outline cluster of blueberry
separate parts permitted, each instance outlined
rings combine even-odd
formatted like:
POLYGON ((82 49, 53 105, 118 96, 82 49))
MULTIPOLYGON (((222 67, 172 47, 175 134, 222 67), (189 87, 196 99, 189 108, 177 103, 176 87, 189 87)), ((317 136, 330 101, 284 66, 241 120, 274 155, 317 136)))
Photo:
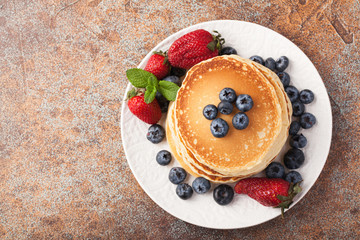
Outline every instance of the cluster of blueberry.
MULTIPOLYGON (((307 143, 306 137, 302 134, 298 134, 299 128, 309 129, 316 123, 316 119, 314 115, 305 111, 305 105, 314 101, 314 95, 311 90, 307 89, 300 91, 295 87, 290 84, 290 76, 285 71, 289 64, 289 60, 286 56, 282 56, 276 61, 272 58, 268 58, 265 60, 259 56, 251 56, 251 60, 263 65, 276 73, 281 81, 288 96, 292 104, 293 112, 293 117, 299 117, 299 119, 292 122, 289 129, 289 133, 291 136, 289 143, 292 148, 286 152, 283 160, 285 166, 289 169, 297 169, 304 163, 305 159, 304 153, 298 148, 304 148, 307 143)), ((302 175, 296 171, 291 171, 285 174, 285 168, 281 163, 273 162, 265 170, 267 178, 283 178, 287 181, 295 183, 302 181, 302 175)))
MULTIPOLYGON (((176 193, 180 198, 185 200, 190 198, 193 194, 193 189, 198 193, 202 194, 203 193, 207 192, 210 188, 211 186, 209 181, 205 179, 201 178, 198 178, 193 181, 193 187, 192 187, 188 184, 183 182, 187 178, 187 173, 183 168, 179 167, 172 167, 169 173, 169 178, 170 182, 177 185, 176 192, 176 193)), ((172 157, 170 152, 166 150, 160 150, 156 156, 156 160, 160 165, 164 166, 168 165, 171 161, 172 157)))
POLYGON ((290 94, 289 98, 292 102, 293 112, 293 116, 299 118, 292 121, 290 125, 289 131, 290 139, 289 143, 292 148, 285 154, 284 158, 284 162, 285 166, 289 169, 297 169, 303 164, 305 159, 304 154, 300 148, 304 148, 307 144, 307 139, 302 133, 298 134, 298 133, 301 128, 308 129, 312 127, 316 123, 316 119, 314 115, 305 111, 305 107, 304 104, 310 104, 314 99, 314 93, 310 90, 304 90, 299 93, 295 87, 292 87, 296 90, 294 92, 297 96, 296 98, 290 94))
MULTIPOLYGON (((285 166, 289 169, 297 169, 303 164, 305 160, 305 156, 303 152, 300 148, 304 148, 307 144, 307 139, 302 133, 298 134, 300 128, 309 129, 316 123, 316 119, 314 115, 310 113, 305 112, 305 108, 304 104, 310 104, 314 99, 314 95, 312 91, 307 89, 303 90, 299 93, 299 92, 294 86, 289 86, 285 89, 292 103, 293 111, 293 116, 301 118, 299 121, 295 120, 290 124, 289 133, 291 137, 289 143, 292 148, 287 151, 284 157, 283 161, 285 166), (292 89, 289 92, 289 87, 292 89)), ((285 180, 295 183, 302 181, 302 177, 300 173, 296 171, 291 171, 284 176, 285 180)), ((285 168, 279 163, 273 163, 275 168, 285 168)), ((279 174, 281 175, 281 172, 286 172, 283 170, 279 170, 279 174)), ((271 163, 267 168, 272 168, 271 163)))
MULTIPOLYGON (((192 196, 194 191, 199 194, 203 194, 209 191, 211 187, 210 181, 202 177, 198 177, 193 181, 191 186, 184 182, 187 176, 187 172, 183 168, 179 167, 172 167, 169 173, 169 179, 171 183, 177 185, 176 189, 176 193, 180 198, 184 200, 188 199, 192 196)), ((233 198, 234 194, 233 188, 225 184, 221 184, 215 188, 213 192, 213 196, 216 202, 221 205, 225 205, 231 202, 233 198)), ((172 157, 170 152, 166 150, 160 150, 156 156, 156 160, 158 164, 164 166, 168 165, 171 161, 172 157)))
POLYGON ((295 171, 291 171, 285 174, 285 169, 283 165, 281 163, 277 162, 271 162, 273 163, 269 164, 267 168, 265 169, 266 177, 271 178, 282 178, 291 183, 295 184, 303 180, 301 175, 299 172, 295 171))
POLYGON ((264 60, 263 58, 257 55, 253 55, 255 56, 250 57, 250 61, 251 60, 260 64, 279 74, 282 75, 288 76, 288 74, 286 72, 284 75, 284 70, 288 67, 289 63, 289 59, 285 56, 281 56, 280 58, 275 61, 274 59, 270 57, 264 60))
POLYGON ((219 98, 221 102, 216 106, 212 104, 205 106, 203 110, 203 114, 205 118, 212 121, 210 125, 210 130, 214 137, 220 138, 224 137, 228 133, 229 127, 226 121, 221 118, 217 118, 218 112, 225 115, 230 115, 233 111, 233 102, 240 112, 236 113, 232 120, 233 127, 239 130, 245 129, 249 124, 249 119, 245 112, 250 110, 253 106, 253 101, 250 95, 245 94, 241 94, 237 96, 235 91, 231 88, 225 88, 220 91, 219 98))
POLYGON ((185 178, 186 180, 187 173, 183 168, 179 167, 172 167, 169 173, 169 178, 170 182, 177 185, 176 189, 176 193, 180 198, 184 200, 188 199, 193 195, 193 191, 194 191, 199 194, 203 194, 209 191, 211 187, 210 181, 202 177, 197 177, 193 182, 191 187, 188 183, 184 183, 185 178))
POLYGON ((299 92, 297 88, 291 85, 290 84, 290 78, 289 74, 285 72, 285 71, 289 64, 289 60, 286 56, 282 56, 278 59, 276 61, 270 57, 265 60, 261 57, 256 55, 249 58, 251 60, 263 65, 276 73, 281 81, 286 92, 292 104, 293 112, 293 116, 300 117, 300 122, 292 123, 292 125, 296 125, 300 126, 305 129, 311 128, 316 122, 316 118, 313 114, 305 112, 305 104, 311 103, 314 99, 314 95, 312 91, 308 89, 303 90, 299 92))

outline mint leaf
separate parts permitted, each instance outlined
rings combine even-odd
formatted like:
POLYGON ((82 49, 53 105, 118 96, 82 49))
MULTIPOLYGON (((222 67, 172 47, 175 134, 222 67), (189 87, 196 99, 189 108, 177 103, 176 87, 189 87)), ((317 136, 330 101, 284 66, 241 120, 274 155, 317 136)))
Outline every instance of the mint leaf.
POLYGON ((128 79, 132 85, 138 88, 144 88, 147 86, 149 77, 150 78, 156 78, 153 74, 142 69, 134 68, 133 69, 129 69, 126 71, 126 75, 128 79))
POLYGON ((159 87, 158 89, 161 94, 168 100, 170 101, 174 101, 176 99, 177 91, 179 90, 179 86, 174 83, 167 81, 165 81, 161 80, 163 81, 159 81, 159 87))
POLYGON ((159 85, 158 86, 158 81, 156 77, 153 75, 154 76, 150 76, 147 80, 148 83, 146 87, 146 91, 144 96, 144 100, 147 104, 151 103, 154 99, 159 85))
POLYGON ((157 90, 155 86, 149 85, 146 88, 145 94, 144 95, 144 99, 145 103, 149 104, 150 103, 154 100, 157 90))
POLYGON ((158 84, 158 81, 156 77, 156 76, 153 75, 151 76, 147 79, 147 86, 154 86, 157 90, 159 86, 158 84))

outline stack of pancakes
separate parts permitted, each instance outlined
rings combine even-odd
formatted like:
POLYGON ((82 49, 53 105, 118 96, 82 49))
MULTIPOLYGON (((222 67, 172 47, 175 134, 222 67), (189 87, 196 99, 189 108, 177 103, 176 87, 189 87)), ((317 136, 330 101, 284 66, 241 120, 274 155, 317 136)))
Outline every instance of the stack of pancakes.
POLYGON ((290 102, 280 80, 277 75, 265 67, 250 60, 234 55, 216 57, 202 62, 196 65, 189 70, 178 93, 175 101, 170 105, 166 122, 167 139, 173 154, 185 170, 196 177, 201 176, 211 181, 220 183, 233 182, 260 172, 277 156, 287 139, 289 126, 291 121, 292 109, 290 102), (234 89, 237 95, 242 94, 247 94, 251 96, 254 102, 254 106, 247 114, 250 122, 247 128, 243 130, 237 130, 232 125, 232 118, 238 111, 236 106, 230 115, 223 115, 219 113, 217 117, 224 119, 229 124, 229 132, 224 138, 215 138, 210 131, 211 120, 207 120, 203 115, 203 108, 209 104, 219 105, 219 92, 226 87, 234 89))

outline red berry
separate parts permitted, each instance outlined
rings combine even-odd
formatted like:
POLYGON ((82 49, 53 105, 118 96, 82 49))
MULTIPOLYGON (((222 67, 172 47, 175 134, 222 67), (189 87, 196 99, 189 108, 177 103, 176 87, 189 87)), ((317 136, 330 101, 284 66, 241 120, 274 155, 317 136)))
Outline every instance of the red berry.
POLYGON ((128 106, 130 111, 141 120, 149 124, 154 124, 158 122, 160 120, 161 116, 161 110, 159 105, 156 99, 155 99, 150 103, 149 104, 145 103, 144 99, 144 95, 140 95, 142 96, 136 96, 131 98, 128 102, 128 106))
POLYGON ((234 189, 236 193, 241 194, 246 194, 260 203, 265 206, 282 207, 282 214, 284 208, 288 208, 296 194, 301 191, 299 184, 291 185, 283 179, 279 178, 248 178, 240 180, 235 186, 234 189))
POLYGON ((288 196, 289 182, 279 178, 248 178, 239 181, 235 187, 235 192, 248 194, 248 195, 262 204, 266 206, 277 206, 281 201, 276 196, 279 195, 288 196))
POLYGON ((166 59, 165 61, 166 56, 167 55, 161 52, 160 53, 156 53, 152 55, 148 61, 146 66, 144 70, 145 70, 154 74, 157 78, 158 79, 162 79, 169 74, 169 72, 170 68, 168 63, 166 59))
POLYGON ((200 29, 184 35, 175 41, 171 46, 168 52, 168 57, 170 64, 174 67, 188 69, 200 62, 207 59, 217 56, 222 44, 224 40, 220 38, 220 35, 214 36, 206 30, 200 29))

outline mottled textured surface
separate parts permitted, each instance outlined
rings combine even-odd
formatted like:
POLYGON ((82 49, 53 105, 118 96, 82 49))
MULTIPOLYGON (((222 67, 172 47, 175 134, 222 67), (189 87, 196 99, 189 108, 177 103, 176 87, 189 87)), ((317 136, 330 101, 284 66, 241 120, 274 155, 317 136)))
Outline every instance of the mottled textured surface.
POLYGON ((163 238, 204 239, 234 238, 251 239, 277 239, 281 238, 310 239, 328 238, 355 239, 360 236, 359 186, 360 166, 359 161, 360 115, 360 50, 359 46, 360 30, 360 4, 358 0, 338 0, 308 1, 304 0, 244 1, 85 1, 18 1, 0 0, 0 239, 36 239, 47 238, 60 239, 97 238, 132 239, 159 239, 163 238), (143 57, 159 42, 171 34, 185 27, 201 22, 216 19, 234 19, 254 22, 270 28, 286 36, 303 50, 313 62, 323 79, 331 98, 334 125, 332 144, 329 157, 324 169, 317 182, 303 200, 287 213, 286 223, 279 218, 258 226, 245 229, 226 231, 205 229, 191 225, 175 218, 163 211, 143 192, 130 171, 124 153, 120 136, 120 107, 127 81, 124 73, 126 69, 137 66, 143 57))

